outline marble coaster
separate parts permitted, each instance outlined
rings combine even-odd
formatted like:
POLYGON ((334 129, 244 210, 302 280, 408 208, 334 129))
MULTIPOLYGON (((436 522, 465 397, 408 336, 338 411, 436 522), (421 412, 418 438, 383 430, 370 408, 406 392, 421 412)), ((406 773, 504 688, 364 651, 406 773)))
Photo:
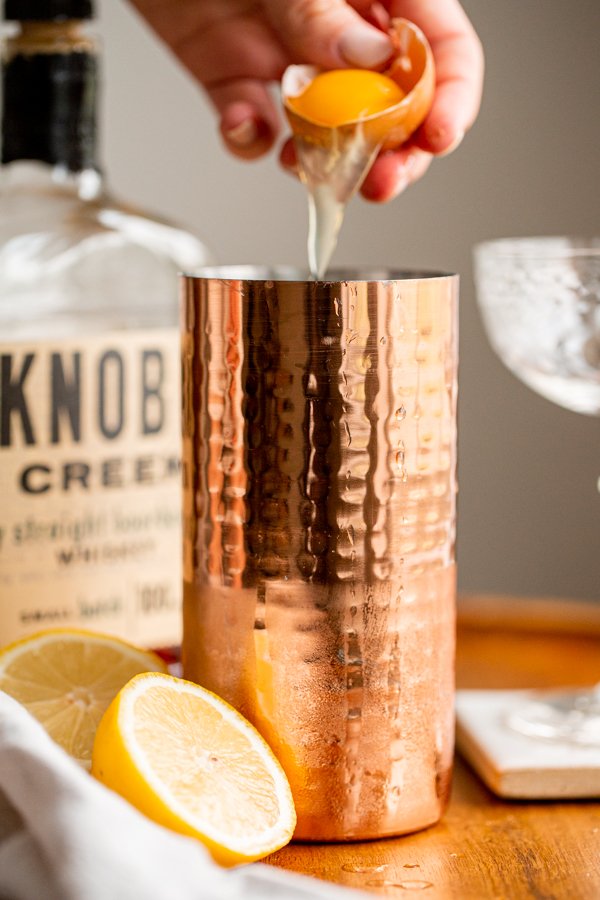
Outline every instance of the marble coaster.
POLYGON ((571 742, 530 737, 520 733, 507 724, 508 718, 522 705, 536 696, 536 692, 519 690, 462 690, 457 692, 457 748, 493 792, 503 797, 518 799, 567 799, 600 797, 600 746, 581 745, 571 742))

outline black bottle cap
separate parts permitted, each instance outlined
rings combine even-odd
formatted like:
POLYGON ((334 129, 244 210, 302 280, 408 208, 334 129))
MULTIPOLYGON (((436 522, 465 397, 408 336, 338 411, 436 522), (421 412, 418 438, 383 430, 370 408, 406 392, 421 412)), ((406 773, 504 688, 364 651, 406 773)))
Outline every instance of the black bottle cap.
POLYGON ((4 18, 9 21, 57 21, 91 19, 94 15, 92 0, 4 0, 4 18))
POLYGON ((54 165, 62 165, 74 173, 95 166, 96 125, 95 100, 97 77, 95 55, 85 52, 76 51, 67 53, 16 54, 4 64, 2 74, 3 90, 1 163, 8 163, 19 160, 35 160, 54 165))

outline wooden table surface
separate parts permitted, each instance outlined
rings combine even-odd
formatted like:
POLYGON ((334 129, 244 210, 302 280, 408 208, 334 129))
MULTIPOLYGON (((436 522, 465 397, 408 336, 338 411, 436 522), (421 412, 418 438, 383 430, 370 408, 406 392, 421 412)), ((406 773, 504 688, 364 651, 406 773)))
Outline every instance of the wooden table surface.
MULTIPOLYGON (((441 823, 425 831, 395 839, 364 843, 328 845, 289 845, 269 858, 271 864, 384 896, 400 897, 415 891, 428 900, 508 900, 600 900, 600 802, 505 802, 492 795, 465 763, 457 756, 451 803, 441 823)), ((600 679, 600 605, 530 598, 462 597, 459 606, 457 661, 457 686, 467 688, 518 688, 593 684, 600 679)))

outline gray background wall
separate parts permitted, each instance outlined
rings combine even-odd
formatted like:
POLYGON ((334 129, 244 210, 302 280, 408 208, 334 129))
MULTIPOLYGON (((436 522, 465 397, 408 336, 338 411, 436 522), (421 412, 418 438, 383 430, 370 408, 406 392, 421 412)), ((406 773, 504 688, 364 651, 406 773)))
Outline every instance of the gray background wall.
MULTIPOLYGON (((424 180, 386 208, 353 201, 334 262, 450 269, 462 274, 461 303, 459 566, 461 589, 600 599, 600 498, 595 485, 600 472, 600 421, 565 411, 536 396, 505 371, 489 349, 477 313, 471 273, 471 245, 494 236, 600 232, 600 53, 600 3, 596 0, 464 0, 486 50, 487 74, 483 108, 477 124, 456 155, 436 162, 424 180)), ((274 155, 262 163, 236 162, 221 149, 211 109, 198 88, 122 0, 99 0, 100 30, 104 40, 103 156, 113 187, 124 196, 186 223, 209 241, 221 262, 305 263, 306 210, 303 189, 279 169, 274 155)))

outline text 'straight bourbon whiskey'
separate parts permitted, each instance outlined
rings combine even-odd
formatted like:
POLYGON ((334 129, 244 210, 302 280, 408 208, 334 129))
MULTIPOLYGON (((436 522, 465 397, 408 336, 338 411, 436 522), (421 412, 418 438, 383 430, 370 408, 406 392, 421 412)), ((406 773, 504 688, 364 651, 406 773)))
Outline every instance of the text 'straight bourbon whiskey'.
POLYGON ((0 221, 0 644, 48 626, 78 626, 112 632, 145 645, 166 646, 180 641, 180 373, 177 316, 177 271, 194 269, 208 259, 204 246, 189 234, 118 203, 107 194, 96 160, 96 108, 97 60, 94 45, 82 25, 93 15, 90 0, 5 0, 5 18, 18 23, 4 47, 0 221))

